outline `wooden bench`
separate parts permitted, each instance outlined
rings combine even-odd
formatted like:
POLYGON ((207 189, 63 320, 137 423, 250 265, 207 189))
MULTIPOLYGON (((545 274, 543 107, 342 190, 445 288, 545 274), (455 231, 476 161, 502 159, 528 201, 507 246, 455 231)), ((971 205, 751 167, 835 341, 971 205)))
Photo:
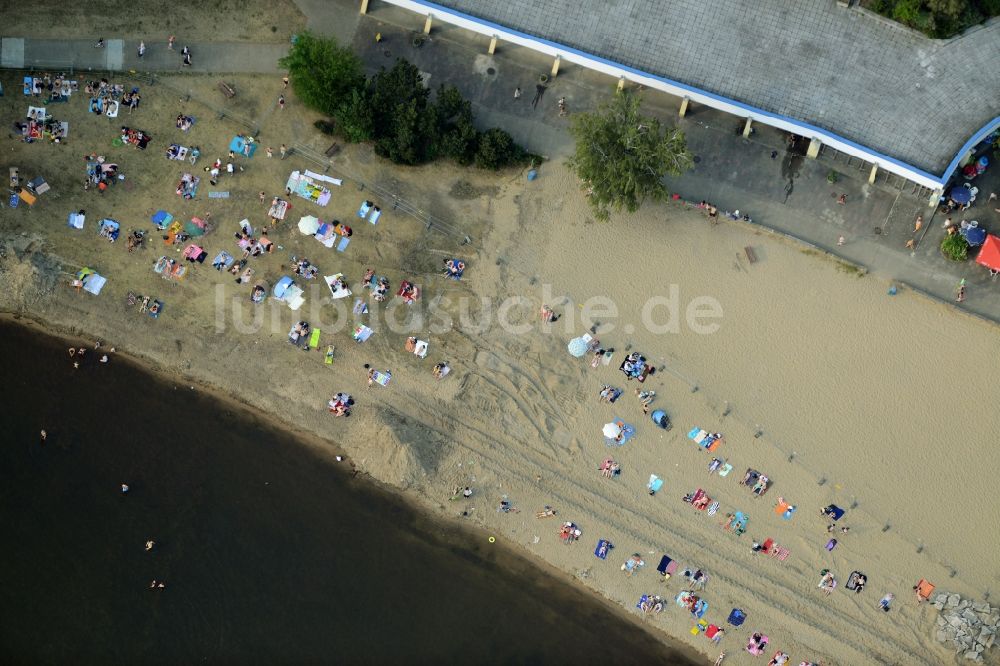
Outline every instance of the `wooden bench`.
POLYGON ((328 157, 332 157, 336 155, 340 152, 341 148, 339 144, 334 143, 323 153, 328 157))
POLYGON ((227 83, 221 80, 218 84, 218 89, 224 94, 226 98, 230 99, 236 96, 236 90, 232 85, 227 83))

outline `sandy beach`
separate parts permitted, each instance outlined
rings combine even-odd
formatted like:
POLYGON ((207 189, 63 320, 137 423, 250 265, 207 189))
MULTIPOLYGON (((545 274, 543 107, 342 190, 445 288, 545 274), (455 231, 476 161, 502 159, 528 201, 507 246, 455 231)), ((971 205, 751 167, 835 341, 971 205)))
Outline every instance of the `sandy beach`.
MULTIPOLYGON (((839 664, 941 664, 955 659, 932 639, 934 610, 915 603, 911 588, 920 578, 979 600, 997 588, 995 536, 981 518, 996 513, 996 457, 989 452, 1000 418, 990 407, 996 328, 921 297, 878 275, 860 276, 850 267, 742 222, 711 225, 699 211, 678 204, 652 205, 603 225, 591 221, 583 194, 563 164, 546 163, 531 183, 522 172, 487 174, 445 165, 416 169, 392 168, 362 146, 343 149, 332 175, 345 178, 326 209, 292 197, 293 210, 270 236, 281 249, 251 261, 258 282, 274 285, 294 255, 308 257, 325 274, 344 273, 358 297, 364 269, 422 285, 423 297, 413 305, 369 303, 367 319, 331 303, 326 286, 303 283, 307 302, 297 314, 275 301, 254 307, 246 286, 204 264, 191 266, 183 282, 166 282, 151 270, 159 255, 177 256, 182 246, 165 247, 148 218, 161 207, 183 220, 209 212, 216 229, 201 240, 210 258, 223 249, 234 252, 238 221, 265 222, 257 191, 280 195, 290 170, 316 167, 297 157, 239 161, 247 170, 220 182, 230 199, 208 200, 208 182, 192 202, 173 194, 182 166, 163 157, 165 145, 178 140, 202 146, 204 166, 242 129, 190 103, 182 108, 175 87, 209 98, 215 79, 189 75, 143 91, 144 107, 118 123, 87 114, 82 94, 52 111, 72 122, 69 145, 8 143, 8 160, 29 178, 42 173, 53 186, 33 209, 3 209, 0 308, 112 346, 166 372, 208 385, 309 436, 319 452, 346 454, 357 468, 440 515, 477 526, 480 534, 557 567, 655 629, 713 659, 724 648, 735 664, 754 662, 742 649, 750 632, 761 631, 794 660, 839 664), (661 615, 642 618, 634 606, 643 593, 672 597, 687 587, 679 575, 664 583, 654 569, 662 554, 709 573, 707 621, 722 625, 733 606, 746 610, 747 624, 729 630, 720 647, 690 633, 694 619, 672 603, 661 615), (618 366, 629 351, 639 351, 658 369, 644 384, 675 425, 665 433, 648 420, 618 366), (385 212, 376 227, 355 216, 359 203, 372 196, 359 183, 374 183, 448 223, 442 233, 376 199, 385 212), (102 196, 82 189, 85 153, 113 150, 127 181, 102 196), (347 252, 328 250, 294 228, 302 214, 343 220, 356 229, 347 252), (96 222, 104 216, 151 233, 147 246, 133 253, 97 235, 96 222), (594 327, 603 347, 616 349, 611 362, 597 367, 567 353, 567 342, 594 327), (304 353, 286 342, 287 329, 300 318, 323 330, 319 352, 304 353), (98 298, 69 288, 69 272, 91 265, 110 279, 98 298), (155 143, 145 152, 110 146, 123 123, 151 132, 155 143), (617 416, 635 425, 636 436, 621 448, 606 447, 601 427, 617 416), (848 510, 834 551, 818 509, 831 502, 848 510), (156 321, 125 304, 128 290, 163 299, 165 311, 156 321), (739 484, 748 466, 767 474, 774 485, 761 499, 739 484), (709 455, 685 436, 694 427, 725 434, 725 443, 709 455), (357 397, 353 418, 335 419, 325 404, 339 390, 357 397), (680 499, 700 487, 721 505, 712 517, 680 499), (751 551, 751 544, 771 537, 792 553, 784 562, 751 551), (734 510, 749 513, 748 532, 739 538, 719 525, 734 510), (390 385, 366 387, 365 363, 393 371, 390 385), (440 276, 442 259, 464 259, 466 274, 459 283, 440 276), (832 570, 842 584, 830 597, 816 588, 822 568, 832 570), (866 573, 869 587, 858 595, 841 588, 853 569, 866 573), (190 135, 174 129, 173 117, 183 110, 200 116, 190 135), (582 529, 580 543, 566 545, 557 535, 563 519, 582 529), (409 334, 431 342, 425 360, 403 350, 409 334), (717 304, 721 317, 686 318, 689 304, 717 304), (367 321, 377 332, 363 345, 351 340, 350 326, 367 321), (634 552, 645 558, 645 569, 628 578, 619 567, 634 552), (607 455, 621 463, 621 476, 607 480, 596 469, 607 455), (713 454, 735 468, 726 479, 707 472, 713 454), (598 401, 603 383, 625 389, 616 405, 598 401), (779 496, 798 508, 790 521, 772 511, 779 496), (606 562, 593 557, 598 538, 616 545, 606 562), (85 229, 67 228, 66 215, 86 208, 85 229), (444 381, 435 381, 430 368, 446 359, 453 370, 444 381), (560 319, 546 325, 537 315, 542 304, 551 305, 560 319), (877 601, 888 591, 897 595, 891 613, 880 612, 877 601), (470 500, 447 501, 456 487, 473 486, 470 500), (665 481, 655 497, 645 490, 650 473, 665 481), (496 509, 504 495, 521 511, 503 514, 496 509), (322 363, 327 344, 337 346, 332 367, 322 363), (559 512, 555 518, 534 518, 546 504, 559 512), (668 321, 674 291, 679 315, 668 321)), ((311 128, 314 117, 292 101, 285 112, 272 111, 280 82, 249 76, 236 79, 243 111, 261 119, 261 145, 302 143, 322 153, 332 140, 311 128)), ((11 94, 0 101, 5 119, 21 117, 27 100, 11 94)))

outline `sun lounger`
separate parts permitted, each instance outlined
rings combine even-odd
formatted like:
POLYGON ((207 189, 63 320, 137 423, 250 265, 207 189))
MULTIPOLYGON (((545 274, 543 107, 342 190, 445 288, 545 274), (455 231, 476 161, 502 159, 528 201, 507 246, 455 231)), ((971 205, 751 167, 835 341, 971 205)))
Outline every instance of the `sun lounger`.
POLYGON ((606 539, 602 539, 597 542, 597 544, 595 548, 594 555, 600 559, 605 560, 609 552, 614 547, 612 543, 606 539))

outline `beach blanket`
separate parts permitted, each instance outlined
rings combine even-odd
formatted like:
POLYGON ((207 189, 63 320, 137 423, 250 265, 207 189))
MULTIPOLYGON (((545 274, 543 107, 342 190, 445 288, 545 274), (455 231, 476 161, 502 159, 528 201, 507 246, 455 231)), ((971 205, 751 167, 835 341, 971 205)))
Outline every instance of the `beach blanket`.
POLYGON ((215 268, 220 271, 224 269, 228 269, 234 262, 234 257, 225 251, 220 251, 213 260, 212 265, 215 268))
POLYGON ((770 555, 780 561, 785 561, 789 557, 790 553, 789 549, 779 545, 774 545, 771 550, 770 555))
POLYGON ((368 220, 372 225, 376 225, 382 213, 381 209, 377 206, 375 206, 368 219, 368 220))
POLYGON ((213 191, 208 193, 208 197, 211 199, 226 199, 230 198, 230 191, 213 191))
POLYGON ((182 256, 186 259, 193 262, 203 263, 207 255, 203 248, 194 244, 189 244, 183 251, 182 256))
POLYGON ((365 342, 370 338, 374 331, 370 328, 366 326, 362 325, 357 325, 354 330, 353 335, 354 340, 358 342, 365 342))
POLYGON ((184 174, 176 190, 176 194, 186 199, 191 199, 195 198, 200 181, 200 177, 194 176, 190 174, 184 174))
POLYGON ((608 554, 614 547, 610 541, 605 539, 599 539, 595 548, 594 555, 600 559, 605 560, 608 554))
POLYGON ((291 208, 290 204, 286 201, 278 198, 270 207, 268 213, 269 217, 276 220, 283 220, 286 214, 291 208))
POLYGON ((165 153, 165 155, 168 159, 182 161, 186 160, 189 154, 189 150, 187 147, 174 143, 169 146, 165 153))
POLYGON ((762 635, 759 641, 755 643, 752 637, 748 642, 746 648, 747 651, 756 656, 763 654, 769 642, 769 638, 762 635))
POLYGON ((329 203, 331 196, 330 190, 320 184, 314 179, 297 171, 293 171, 286 183, 286 191, 290 191, 298 196, 314 203, 320 206, 325 206, 329 203))
POLYGON ((382 386, 387 386, 392 377, 391 372, 387 371, 384 372, 376 370, 373 375, 374 381, 382 386))
POLYGON ((678 567, 678 563, 667 555, 663 555, 657 567, 657 571, 664 576, 672 576, 676 571, 678 567))
POLYGON ((725 528, 735 533, 739 536, 745 532, 748 521, 748 516, 741 512, 736 512, 727 524, 725 528))
POLYGON ((68 225, 72 228, 79 229, 83 229, 85 221, 85 215, 78 213, 70 213, 68 217, 68 225))
POLYGON ((733 626, 741 626, 745 621, 746 617, 746 613, 741 609, 737 608, 733 608, 726 621, 733 626))
POLYGON ((100 114, 104 112, 104 105, 103 98, 96 97, 91 99, 89 105, 89 112, 93 113, 100 114))
POLYGON ((251 138, 240 135, 236 135, 231 141, 229 145, 229 150, 237 154, 250 158, 252 158, 257 148, 257 143, 251 138))
POLYGON ((317 181, 329 183, 334 185, 341 186, 343 181, 341 179, 326 175, 313 172, 309 170, 306 170, 302 173, 307 177, 317 181))
POLYGON ((317 349, 319 345, 320 336, 321 330, 317 328, 312 330, 308 345, 310 349, 317 349))
POLYGON ((83 290, 98 296, 108 280, 91 269, 85 267, 77 273, 77 279, 81 281, 83 286, 83 290))
POLYGON ((408 281, 402 281, 397 293, 407 304, 411 304, 420 298, 421 292, 420 288, 408 281), (407 293, 408 288, 411 290, 407 293))
POLYGON ((118 101, 112 100, 107 106, 103 114, 110 118, 115 118, 118 116, 120 105, 118 101))
POLYGON ((647 488, 650 494, 654 494, 662 488, 663 484, 663 480, 656 475, 651 473, 649 480, 647 484, 647 488))
POLYGON ((42 122, 48 118, 48 111, 43 107, 37 107, 29 106, 26 117, 37 122, 42 122))
POLYGON ((324 276, 324 279, 334 299, 340 299, 352 295, 351 289, 347 288, 343 280, 343 273, 338 273, 330 276, 324 276))
POLYGON ((733 470, 733 465, 729 463, 725 463, 722 467, 719 468, 718 472, 717 472, 719 476, 723 477, 727 476, 733 470))
POLYGON ((148 311, 148 315, 152 318, 157 319, 162 311, 163 307, 163 302, 159 300, 153 300, 149 306, 148 311))
POLYGON ((351 239, 347 237, 342 237, 336 248, 338 252, 344 252, 346 249, 351 239))
POLYGON ((34 81, 33 77, 29 76, 25 76, 23 79, 23 94, 26 96, 31 96, 34 88, 34 81))
POLYGON ((362 219, 366 218, 371 210, 374 206, 373 202, 366 200, 364 200, 359 208, 357 215, 362 219))
POLYGON ((834 521, 837 521, 841 519, 845 513, 845 510, 836 505, 831 504, 824 508, 823 513, 834 521))

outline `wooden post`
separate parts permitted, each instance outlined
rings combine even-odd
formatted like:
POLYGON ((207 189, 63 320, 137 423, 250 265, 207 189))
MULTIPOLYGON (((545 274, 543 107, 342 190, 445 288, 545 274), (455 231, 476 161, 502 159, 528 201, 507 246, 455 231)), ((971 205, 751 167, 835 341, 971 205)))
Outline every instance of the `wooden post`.
POLYGON ((743 135, 743 138, 747 138, 751 135, 752 127, 752 119, 749 117, 747 117, 746 120, 742 135, 743 135))
POLYGON ((684 97, 682 100, 679 112, 679 117, 685 117, 687 112, 690 101, 688 97, 684 97))
POLYGON ((367 14, 368 4, 369 4, 369 0, 361 0, 361 3, 360 14, 364 15, 367 14))
POLYGON ((811 141, 807 151, 807 157, 811 159, 816 159, 822 146, 822 142, 817 138, 813 138, 811 141))
POLYGON ((423 33, 429 35, 431 31, 432 23, 432 15, 428 14, 426 18, 425 24, 424 26, 423 33))
POLYGON ((488 55, 494 55, 496 48, 498 40, 498 36, 493 36, 490 43, 488 51, 488 55))
POLYGON ((554 78, 557 76, 560 64, 561 58, 560 56, 556 56, 551 71, 551 77, 554 78))
POLYGON ((869 184, 874 184, 878 173, 878 166, 873 164, 868 180, 869 184))
POLYGON ((622 76, 621 78, 620 76, 617 86, 617 91, 621 93, 624 89, 624 85, 625 87, 626 80, 624 76, 622 76))

